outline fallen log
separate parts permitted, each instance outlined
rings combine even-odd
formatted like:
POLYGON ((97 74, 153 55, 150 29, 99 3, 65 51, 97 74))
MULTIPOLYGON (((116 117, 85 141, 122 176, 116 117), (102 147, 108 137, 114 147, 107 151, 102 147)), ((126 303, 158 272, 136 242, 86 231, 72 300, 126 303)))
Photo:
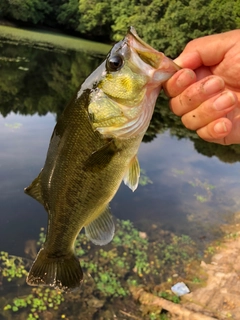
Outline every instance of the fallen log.
POLYGON ((189 310, 186 308, 178 304, 176 304, 170 301, 154 295, 143 290, 145 289, 141 288, 135 287, 130 287, 130 290, 135 300, 138 300, 141 304, 160 308, 165 310, 169 312, 173 317, 173 319, 184 320, 216 320, 218 319, 193 311, 189 310))

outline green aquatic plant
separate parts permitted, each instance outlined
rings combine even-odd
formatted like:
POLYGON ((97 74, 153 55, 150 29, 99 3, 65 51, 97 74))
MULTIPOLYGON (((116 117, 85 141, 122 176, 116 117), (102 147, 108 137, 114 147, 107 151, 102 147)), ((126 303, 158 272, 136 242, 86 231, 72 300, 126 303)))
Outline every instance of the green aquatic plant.
POLYGON ((34 319, 39 319, 40 314, 44 311, 54 309, 52 310, 57 310, 59 306, 64 300, 64 296, 59 291, 52 289, 42 287, 32 288, 32 293, 26 296, 19 298, 14 298, 12 304, 7 304, 4 308, 4 310, 11 310, 14 312, 16 312, 27 308, 28 311, 27 320, 34 319))
POLYGON ((205 190, 207 190, 205 191, 211 190, 215 188, 215 186, 208 183, 207 181, 203 182, 201 181, 197 178, 195 178, 194 181, 189 181, 189 184, 193 186, 194 187, 200 187, 205 190))
POLYGON ((155 312, 157 311, 153 312, 150 312, 148 315, 148 319, 151 320, 168 320, 170 319, 166 313, 160 313, 160 311, 155 312))
POLYGON ((2 251, 0 253, 0 270, 3 277, 7 279, 9 282, 16 279, 17 278, 22 278, 22 277, 27 275, 27 272, 25 268, 26 263, 25 263, 23 258, 12 255, 9 255, 9 253, 2 251))
POLYGON ((181 237, 179 238, 176 236, 173 237, 173 241, 177 243, 180 242, 183 244, 187 244, 192 245, 193 243, 192 238, 191 240, 190 236, 186 235, 181 235, 181 237))
POLYGON ((37 244, 38 246, 42 246, 44 244, 46 237, 45 230, 44 228, 40 228, 39 238, 38 239, 37 244))
POLYGON ((170 301, 171 301, 177 304, 180 303, 181 299, 180 301, 180 297, 179 297, 174 294, 170 293, 166 291, 162 291, 157 294, 158 296, 170 301))
MULTIPOLYGON (((159 234, 159 237, 154 241, 149 240, 147 234, 136 229, 129 220, 117 220, 116 225, 116 232, 112 242, 106 246, 100 247, 96 246, 91 243, 82 231, 78 236, 75 243, 75 252, 79 260, 84 272, 84 288, 80 291, 85 293, 85 288, 90 291, 91 295, 99 297, 104 300, 108 301, 117 297, 124 299, 130 294, 129 290, 129 286, 143 285, 144 284, 153 285, 172 277, 172 273, 177 273, 177 269, 194 258, 194 243, 188 235, 177 236, 170 233, 163 232, 164 237, 159 234)), ((58 315, 61 313, 61 305, 65 300, 68 304, 72 302, 68 295, 63 295, 58 291, 42 287, 32 288, 30 294, 9 300, 4 310, 14 312, 25 312, 27 315, 27 320, 43 318, 45 311, 56 311, 59 319, 63 317, 58 315)), ((3 273, 3 277, 13 280, 16 274, 20 277, 26 277, 27 271, 27 265, 24 259, 10 256, 6 253, 1 253, 0 257, 3 273)), ((41 228, 37 245, 42 246, 45 240, 45 230, 41 228)), ((162 297, 178 303, 177 297, 162 293, 162 297)), ((160 314, 152 312, 151 318, 162 319, 160 314)))
POLYGON ((146 175, 146 171, 145 170, 141 168, 140 171, 141 175, 140 173, 139 183, 141 186, 145 186, 149 184, 153 184, 153 181, 146 175))
POLYGON ((205 251, 205 254, 209 254, 210 255, 214 254, 216 250, 213 246, 209 246, 205 251))
POLYGON ((154 312, 150 312, 152 313, 149 313, 149 320, 159 320, 160 319, 160 315, 154 312))
POLYGON ((184 170, 181 170, 179 169, 174 168, 171 170, 174 176, 176 177, 178 175, 184 175, 185 174, 184 170))
POLYGON ((20 123, 15 123, 9 124, 11 123, 5 123, 5 127, 7 127, 13 129, 18 129, 23 125, 20 123))
POLYGON ((93 277, 96 282, 97 287, 105 296, 116 297, 124 297, 128 295, 129 295, 129 290, 123 287, 119 280, 117 276, 112 270, 104 272, 98 274, 100 275, 93 277))
POLYGON ((196 284, 197 284, 201 283, 201 279, 196 276, 192 279, 192 282, 196 284))
POLYGON ((175 236, 170 237, 169 243, 163 240, 161 241, 151 242, 137 230, 129 220, 122 221, 117 219, 116 229, 116 233, 111 243, 106 247, 99 248, 92 245, 83 232, 76 239, 76 254, 81 257, 80 262, 85 271, 91 275, 95 281, 97 287, 105 296, 112 297, 120 296, 123 297, 128 293, 128 283, 145 283, 148 276, 155 275, 159 278, 163 274, 163 270, 169 269, 169 274, 171 269, 175 270, 176 264, 180 265, 194 258, 193 252, 194 248, 194 243, 188 235, 182 235, 181 237, 175 236), (128 281, 124 280, 128 274, 128 281))
POLYGON ((208 183, 207 181, 203 182, 197 178, 195 178, 194 181, 189 181, 189 184, 195 188, 197 187, 205 192, 204 196, 203 194, 195 193, 194 195, 197 201, 201 202, 202 203, 206 202, 210 200, 211 200, 212 195, 212 191, 215 187, 215 186, 208 183))
POLYGON ((208 198, 204 196, 198 194, 194 194, 194 195, 197 200, 198 201, 202 203, 203 203, 208 201, 208 198))
POLYGON ((194 257, 194 252, 195 244, 188 235, 183 235, 179 237, 174 235, 169 243, 167 243, 164 241, 158 243, 154 246, 155 260, 157 264, 161 269, 165 269, 170 266, 174 267, 177 264, 184 264, 186 260, 187 261, 190 262, 194 257), (181 248, 181 250, 178 249, 181 248))
POLYGON ((239 236, 239 232, 231 232, 227 234, 226 234, 225 238, 227 239, 231 239, 236 240, 239 236))

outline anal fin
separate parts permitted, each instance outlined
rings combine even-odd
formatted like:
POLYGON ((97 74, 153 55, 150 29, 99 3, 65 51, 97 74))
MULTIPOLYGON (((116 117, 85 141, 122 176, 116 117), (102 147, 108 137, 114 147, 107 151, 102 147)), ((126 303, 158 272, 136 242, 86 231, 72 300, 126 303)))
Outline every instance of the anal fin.
POLYGON ((95 244, 100 245, 104 245, 110 242, 113 238, 115 230, 115 228, 113 220, 108 206, 107 206, 103 213, 96 219, 94 220, 86 226, 85 227, 85 232, 87 237, 95 244))

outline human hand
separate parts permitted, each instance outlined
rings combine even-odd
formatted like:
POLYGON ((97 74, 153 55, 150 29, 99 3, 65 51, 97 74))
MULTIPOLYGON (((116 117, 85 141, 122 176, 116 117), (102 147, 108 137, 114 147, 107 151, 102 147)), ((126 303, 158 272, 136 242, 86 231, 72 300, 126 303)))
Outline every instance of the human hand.
POLYGON ((196 130, 198 135, 206 141, 229 145, 229 144, 240 143, 240 29, 228 32, 199 38, 189 42, 181 54, 174 62, 183 68, 179 71, 165 83, 164 90, 171 97, 170 106, 171 110, 177 115, 181 117, 183 124, 189 129, 196 130))

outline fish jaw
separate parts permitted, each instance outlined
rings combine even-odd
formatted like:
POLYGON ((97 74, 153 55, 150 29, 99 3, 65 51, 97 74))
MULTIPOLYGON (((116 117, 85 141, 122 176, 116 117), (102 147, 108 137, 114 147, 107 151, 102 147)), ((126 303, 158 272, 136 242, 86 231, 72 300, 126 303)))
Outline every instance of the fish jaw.
POLYGON ((132 27, 130 27, 129 31, 126 37, 126 41, 127 41, 130 48, 137 54, 133 55, 133 63, 141 65, 141 68, 145 68, 144 69, 151 81, 159 85, 166 81, 175 73, 181 68, 173 62, 170 58, 166 57, 163 53, 156 50, 146 43, 137 35, 136 30, 132 27), (137 58, 139 57, 142 61, 137 58))
POLYGON ((153 81, 157 83, 163 83, 169 79, 179 70, 180 70, 180 67, 176 65, 173 61, 164 55, 160 65, 155 71, 153 71, 151 76, 152 80, 153 81))

